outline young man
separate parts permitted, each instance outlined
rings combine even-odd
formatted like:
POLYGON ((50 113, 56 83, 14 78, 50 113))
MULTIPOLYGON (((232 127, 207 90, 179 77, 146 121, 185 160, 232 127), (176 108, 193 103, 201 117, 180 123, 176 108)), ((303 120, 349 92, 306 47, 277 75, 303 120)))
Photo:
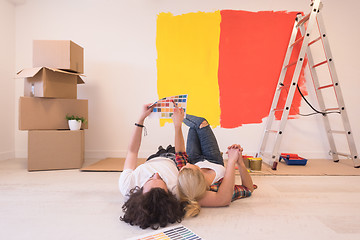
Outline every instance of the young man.
POLYGON ((141 144, 143 124, 147 116, 151 113, 152 109, 149 105, 143 106, 142 113, 135 125, 133 134, 129 146, 124 166, 124 170, 121 174, 119 180, 119 188, 126 201, 123 206, 124 216, 119 219, 132 225, 137 225, 143 229, 150 227, 156 229, 159 227, 164 227, 169 223, 181 222, 184 216, 184 210, 176 196, 177 192, 176 183, 178 174, 178 170, 175 163, 175 155, 167 154, 163 154, 150 158, 143 164, 137 167, 138 155, 139 149, 141 144))

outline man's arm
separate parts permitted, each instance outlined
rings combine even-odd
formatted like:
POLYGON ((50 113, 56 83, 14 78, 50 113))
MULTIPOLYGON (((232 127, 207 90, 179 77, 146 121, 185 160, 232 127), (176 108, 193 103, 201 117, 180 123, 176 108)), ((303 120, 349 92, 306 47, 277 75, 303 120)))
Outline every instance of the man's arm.
POLYGON ((144 123, 145 118, 151 113, 152 109, 152 107, 149 108, 150 104, 143 106, 143 110, 141 115, 136 123, 138 125, 134 125, 134 129, 130 142, 128 149, 127 155, 125 160, 124 169, 133 169, 133 170, 137 167, 138 153, 140 148, 142 137, 142 131, 144 127, 141 127, 144 123))

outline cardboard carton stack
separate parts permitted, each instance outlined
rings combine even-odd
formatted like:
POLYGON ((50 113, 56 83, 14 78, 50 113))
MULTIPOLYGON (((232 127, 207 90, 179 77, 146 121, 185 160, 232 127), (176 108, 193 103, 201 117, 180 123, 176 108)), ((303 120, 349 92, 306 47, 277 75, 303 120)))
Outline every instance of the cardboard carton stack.
POLYGON ((20 97, 19 106, 19 130, 28 130, 28 171, 46 170, 69 169, 81 168, 84 161, 84 129, 88 128, 88 100, 77 99, 77 84, 83 84, 84 82, 81 77, 83 73, 83 48, 71 41, 63 40, 34 40, 33 45, 33 68, 24 69, 17 73, 17 78, 24 78, 24 96, 20 97), (81 130, 75 131, 70 131, 65 115, 73 115, 85 118, 87 123, 82 125, 81 130))

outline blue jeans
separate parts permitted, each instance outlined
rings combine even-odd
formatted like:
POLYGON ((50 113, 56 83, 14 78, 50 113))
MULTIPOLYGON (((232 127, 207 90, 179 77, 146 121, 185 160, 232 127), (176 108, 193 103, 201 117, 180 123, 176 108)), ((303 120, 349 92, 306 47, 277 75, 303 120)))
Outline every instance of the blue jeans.
POLYGON ((202 122, 206 120, 205 118, 195 116, 186 114, 186 118, 182 121, 190 128, 188 133, 186 151, 188 155, 188 159, 190 163, 194 164, 200 161, 208 160, 210 162, 224 166, 223 158, 222 158, 216 138, 209 124, 205 127, 199 128, 202 122))

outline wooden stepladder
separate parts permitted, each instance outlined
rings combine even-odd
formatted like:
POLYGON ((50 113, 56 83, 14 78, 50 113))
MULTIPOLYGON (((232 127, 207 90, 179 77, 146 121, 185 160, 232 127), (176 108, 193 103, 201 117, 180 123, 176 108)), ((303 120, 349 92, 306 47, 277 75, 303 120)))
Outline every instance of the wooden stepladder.
POLYGON ((335 162, 339 161, 339 156, 347 157, 352 159, 354 163, 354 167, 360 167, 360 162, 358 158, 356 147, 350 125, 348 117, 335 68, 333 58, 330 49, 327 36, 321 14, 322 5, 321 0, 314 0, 311 5, 313 10, 306 16, 298 15, 295 21, 292 33, 287 50, 276 90, 268 118, 266 123, 260 148, 257 154, 258 157, 262 157, 264 162, 272 166, 272 170, 276 170, 279 160, 280 153, 279 152, 280 144, 282 139, 297 85, 306 56, 307 56, 308 62, 316 93, 323 120, 329 143, 331 156, 335 162), (319 63, 314 64, 314 62, 310 47, 310 45, 321 40, 326 59, 319 63), (348 147, 350 154, 338 152, 334 138, 334 134, 342 134, 346 136, 348 147), (324 84, 320 84, 316 68, 327 63, 329 73, 331 78, 331 82, 324 84), (325 89, 333 89, 337 104, 337 106, 329 108, 325 106, 323 91, 325 89), (343 130, 336 130, 332 129, 328 114, 334 111, 341 115, 343 130), (293 47, 301 44, 300 52, 295 62, 289 62, 292 53, 293 47), (295 66, 290 84, 285 85, 284 81, 288 68, 295 66), (284 107, 279 108, 278 105, 281 92, 285 90, 288 93, 284 107), (310 36, 315 25, 318 26, 319 37, 310 42, 310 36), (283 112, 278 126, 274 128, 275 113, 279 111, 283 112), (273 148, 272 146, 268 152, 268 145, 270 134, 274 140, 273 148), (297 38, 298 33, 302 35, 297 38))

